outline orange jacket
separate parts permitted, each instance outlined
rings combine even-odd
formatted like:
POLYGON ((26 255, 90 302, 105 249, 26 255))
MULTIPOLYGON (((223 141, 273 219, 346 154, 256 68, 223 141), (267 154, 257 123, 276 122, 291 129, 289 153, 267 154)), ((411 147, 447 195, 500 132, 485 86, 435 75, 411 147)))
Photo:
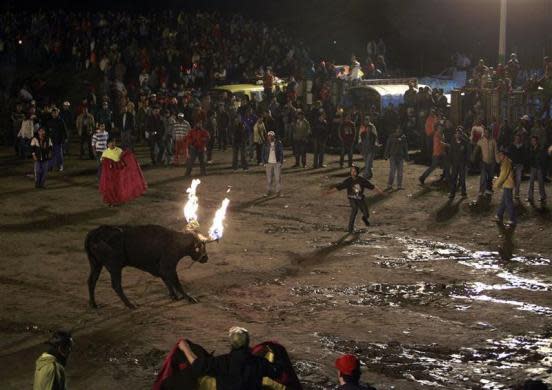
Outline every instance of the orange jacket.
POLYGON ((432 136, 434 133, 434 128, 437 118, 435 115, 431 115, 431 113, 427 118, 425 124, 425 132, 427 136, 432 136))

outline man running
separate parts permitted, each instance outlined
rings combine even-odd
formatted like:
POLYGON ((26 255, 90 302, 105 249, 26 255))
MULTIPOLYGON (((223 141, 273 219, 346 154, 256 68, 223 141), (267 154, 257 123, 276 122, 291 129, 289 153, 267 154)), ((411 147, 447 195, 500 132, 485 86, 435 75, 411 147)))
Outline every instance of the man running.
POLYGON ((379 188, 363 177, 359 176, 360 169, 356 166, 352 166, 350 169, 350 176, 341 183, 332 186, 326 193, 329 194, 337 190, 341 191, 342 190, 347 189, 347 194, 351 208, 351 211, 348 228, 349 233, 353 233, 355 221, 359 208, 363 215, 362 219, 366 226, 370 226, 369 219, 369 212, 365 201, 364 190, 366 188, 370 190, 374 190, 381 195, 385 195, 385 193, 379 188))

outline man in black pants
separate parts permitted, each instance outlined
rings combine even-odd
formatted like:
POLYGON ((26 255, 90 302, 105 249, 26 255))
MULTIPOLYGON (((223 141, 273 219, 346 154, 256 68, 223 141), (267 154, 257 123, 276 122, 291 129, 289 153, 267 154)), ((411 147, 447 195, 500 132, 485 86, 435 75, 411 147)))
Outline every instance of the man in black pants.
POLYGON ((386 194, 379 188, 363 177, 359 176, 359 168, 356 166, 352 166, 350 170, 350 177, 349 177, 341 183, 332 186, 327 192, 328 194, 338 190, 347 189, 347 194, 351 208, 351 211, 348 228, 349 233, 353 233, 356 216, 359 208, 363 215, 362 219, 366 226, 369 226, 369 214, 367 206, 365 202, 364 189, 376 190, 381 196, 386 194))

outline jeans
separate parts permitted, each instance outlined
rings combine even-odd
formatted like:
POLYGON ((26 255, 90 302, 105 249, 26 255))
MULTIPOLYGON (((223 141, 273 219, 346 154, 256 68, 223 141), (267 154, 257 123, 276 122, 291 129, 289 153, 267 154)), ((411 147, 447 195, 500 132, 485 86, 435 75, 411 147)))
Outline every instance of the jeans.
POLYGON ((512 189, 508 188, 503 188, 503 192, 501 202, 499 207, 497 211, 497 215, 498 219, 502 221, 505 212, 506 210, 510 218, 511 224, 516 224, 516 218, 514 206, 513 201, 513 193, 512 189))
POLYGON ((369 179, 371 179, 373 175, 372 169, 373 167, 373 161, 375 156, 375 152, 374 150, 370 150, 368 151, 364 151, 363 154, 364 161, 365 165, 364 170, 364 178, 369 179))
POLYGON ((404 160, 400 157, 390 157, 389 161, 390 165, 390 169, 388 179, 388 186, 392 188, 394 181, 396 175, 397 181, 397 187, 402 189, 403 172, 404 160))
POLYGON ((515 189, 514 196, 517 198, 521 197, 520 196, 520 187, 522 179, 523 173, 523 168, 524 168, 523 164, 517 164, 513 166, 515 177, 515 189))
POLYGON ((228 132, 227 128, 219 127, 218 130, 218 146, 219 150, 226 150, 226 149, 228 142, 228 132))
POLYGON ((349 200, 351 208, 351 212, 349 220, 348 229, 348 231, 352 233, 354 230, 354 226, 356 218, 359 208, 365 218, 367 219, 369 218, 369 214, 367 206, 364 199, 361 199, 361 200, 349 198, 349 200))
POLYGON ((343 167, 344 163, 344 157, 346 153, 348 157, 348 166, 351 167, 353 163, 353 154, 354 144, 350 144, 350 145, 342 143, 341 142, 340 159, 340 167, 343 167))
POLYGON ((480 177, 480 194, 483 194, 485 192, 492 192, 492 182, 495 170, 495 164, 493 163, 488 164, 484 162, 481 162, 480 169, 481 170, 480 177))
POLYGON ((164 142, 162 139, 156 138, 152 138, 151 135, 148 140, 149 144, 150 154, 152 164, 156 164, 162 162, 165 147, 164 142))
POLYGON ((532 201, 533 199, 534 188, 534 184, 535 180, 538 182, 540 199, 541 201, 545 201, 547 196, 546 195, 544 181, 544 173, 542 168, 531 167, 530 172, 530 178, 528 194, 528 199, 532 201))
POLYGON ((281 190, 281 169, 282 163, 267 163, 265 169, 266 169, 267 185, 267 193, 271 193, 273 188, 275 193, 279 193, 281 190))
POLYGON ((445 177, 447 179, 448 179, 447 172, 448 171, 445 166, 446 162, 444 160, 444 156, 432 156, 431 164, 424 172, 420 178, 423 181, 436 169, 440 166, 442 166, 444 171, 445 177))
POLYGON ((188 176, 191 174, 193 164, 194 164, 196 159, 199 159, 200 167, 200 171, 201 175, 206 175, 205 156, 205 151, 203 150, 198 150, 194 147, 190 147, 189 150, 189 158, 187 162, 187 167, 185 175, 188 176))
POLYGON ((466 173, 467 167, 463 164, 459 165, 453 165, 450 180, 450 194, 455 195, 459 185, 461 190, 462 195, 466 195, 466 173))
POLYGON ((49 161, 35 161, 34 165, 35 183, 35 187, 39 188, 43 188, 44 187, 48 171, 49 161))
POLYGON ((50 169, 54 168, 55 167, 62 168, 64 163, 63 148, 63 144, 53 144, 53 148, 52 152, 53 156, 52 160, 50 162, 50 169))
POLYGON ((306 166, 306 162, 307 152, 306 153, 307 145, 307 141, 305 140, 295 140, 294 145, 295 145, 294 149, 295 159, 295 165, 298 166, 301 164, 304 168, 306 166))
POLYGON ((256 159, 256 160, 258 166, 261 162, 262 160, 262 150, 263 144, 261 143, 255 143, 256 159))
POLYGON ((323 166, 324 158, 326 143, 326 139, 324 138, 315 138, 314 141, 314 160, 313 164, 314 168, 317 168, 323 166))
POLYGON ((238 167, 238 156, 240 157, 242 170, 243 169, 248 169, 248 165, 246 155, 246 149, 245 151, 246 146, 245 143, 235 143, 232 148, 233 153, 232 164, 232 169, 237 171, 238 167))

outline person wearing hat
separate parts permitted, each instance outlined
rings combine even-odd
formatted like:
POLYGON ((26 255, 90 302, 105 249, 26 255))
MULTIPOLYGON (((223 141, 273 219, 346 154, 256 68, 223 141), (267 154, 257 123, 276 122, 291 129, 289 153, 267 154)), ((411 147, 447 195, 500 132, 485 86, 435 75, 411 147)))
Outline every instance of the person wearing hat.
POLYGON ((65 367, 73 346, 73 340, 71 334, 65 331, 56 331, 46 343, 48 347, 47 351, 42 353, 36 361, 33 386, 33 390, 67 390, 65 367))
POLYGON ((369 219, 369 212, 365 200, 364 189, 375 190, 381 195, 385 195, 385 193, 379 188, 363 177, 359 175, 360 168, 354 165, 350 169, 350 176, 341 183, 331 186, 326 192, 327 195, 338 190, 340 191, 346 189, 347 191, 347 196, 350 204, 351 210, 348 227, 348 232, 353 234, 355 221, 359 208, 363 215, 362 219, 366 226, 370 226, 369 219))
POLYGON ((329 131, 329 126, 325 110, 321 107, 318 111, 318 115, 314 123, 312 128, 313 142, 313 158, 314 160, 313 164, 313 168, 321 168, 325 167, 324 162, 324 157, 326 145, 328 139, 329 131))
POLYGON ((267 133, 267 138, 262 150, 262 162, 265 167, 267 180, 267 191, 265 196, 269 196, 273 191, 277 196, 281 196, 281 172, 283 161, 283 146, 280 140, 277 140, 274 130, 267 133))
POLYGON ((178 347, 185 355, 197 377, 208 375, 216 378, 216 386, 218 390, 259 389, 263 389, 263 377, 267 377, 275 380, 279 378, 282 372, 282 368, 279 364, 272 363, 263 357, 253 355, 249 347, 250 341, 249 332, 244 328, 235 326, 229 329, 228 336, 231 349, 229 353, 223 355, 215 356, 208 355, 204 357, 200 358, 193 352, 187 340, 183 339, 179 342, 178 347))
POLYGON ((360 384, 360 378, 361 374, 360 367, 360 362, 356 356, 351 354, 345 354, 336 359, 335 363, 335 367, 337 370, 337 374, 339 385, 338 390, 375 390, 373 387, 360 384))
MULTIPOLYGON (((230 131, 232 139, 232 167, 233 171, 237 171, 238 167, 238 162, 241 162, 241 167, 244 171, 248 169, 248 164, 246 156, 246 153, 248 137, 247 131, 245 125, 238 114, 232 116, 230 127, 230 131), (238 161, 238 156, 240 157, 240 161, 238 161)), ((262 118, 259 118, 259 121, 262 121, 262 118)))
POLYGON ((52 150, 52 143, 51 138, 47 137, 45 127, 39 128, 37 136, 31 140, 32 155, 34 162, 35 188, 45 188, 45 183, 50 162, 52 150))
POLYGON ((173 139, 174 147, 173 165, 178 165, 181 161, 186 162, 188 153, 188 147, 185 140, 186 136, 191 128, 190 124, 187 120, 186 122, 184 113, 178 113, 175 121, 171 125, 170 133, 173 139))
POLYGON ((495 221, 499 223, 503 223, 503 217, 506 210, 510 219, 510 225, 512 226, 516 225, 516 218, 513 200, 513 191, 515 184, 515 173, 513 167, 512 162, 507 153, 503 148, 498 153, 498 157, 497 159, 500 164, 500 174, 494 184, 494 188, 503 190, 501 202, 496 214, 495 221))
POLYGON ((470 154, 470 146, 465 136, 463 126, 458 126, 453 139, 450 144, 450 161, 451 165, 450 188, 449 199, 454 199, 457 189, 459 186, 461 190, 461 195, 464 199, 467 195, 466 186, 466 174, 469 162, 470 154))

